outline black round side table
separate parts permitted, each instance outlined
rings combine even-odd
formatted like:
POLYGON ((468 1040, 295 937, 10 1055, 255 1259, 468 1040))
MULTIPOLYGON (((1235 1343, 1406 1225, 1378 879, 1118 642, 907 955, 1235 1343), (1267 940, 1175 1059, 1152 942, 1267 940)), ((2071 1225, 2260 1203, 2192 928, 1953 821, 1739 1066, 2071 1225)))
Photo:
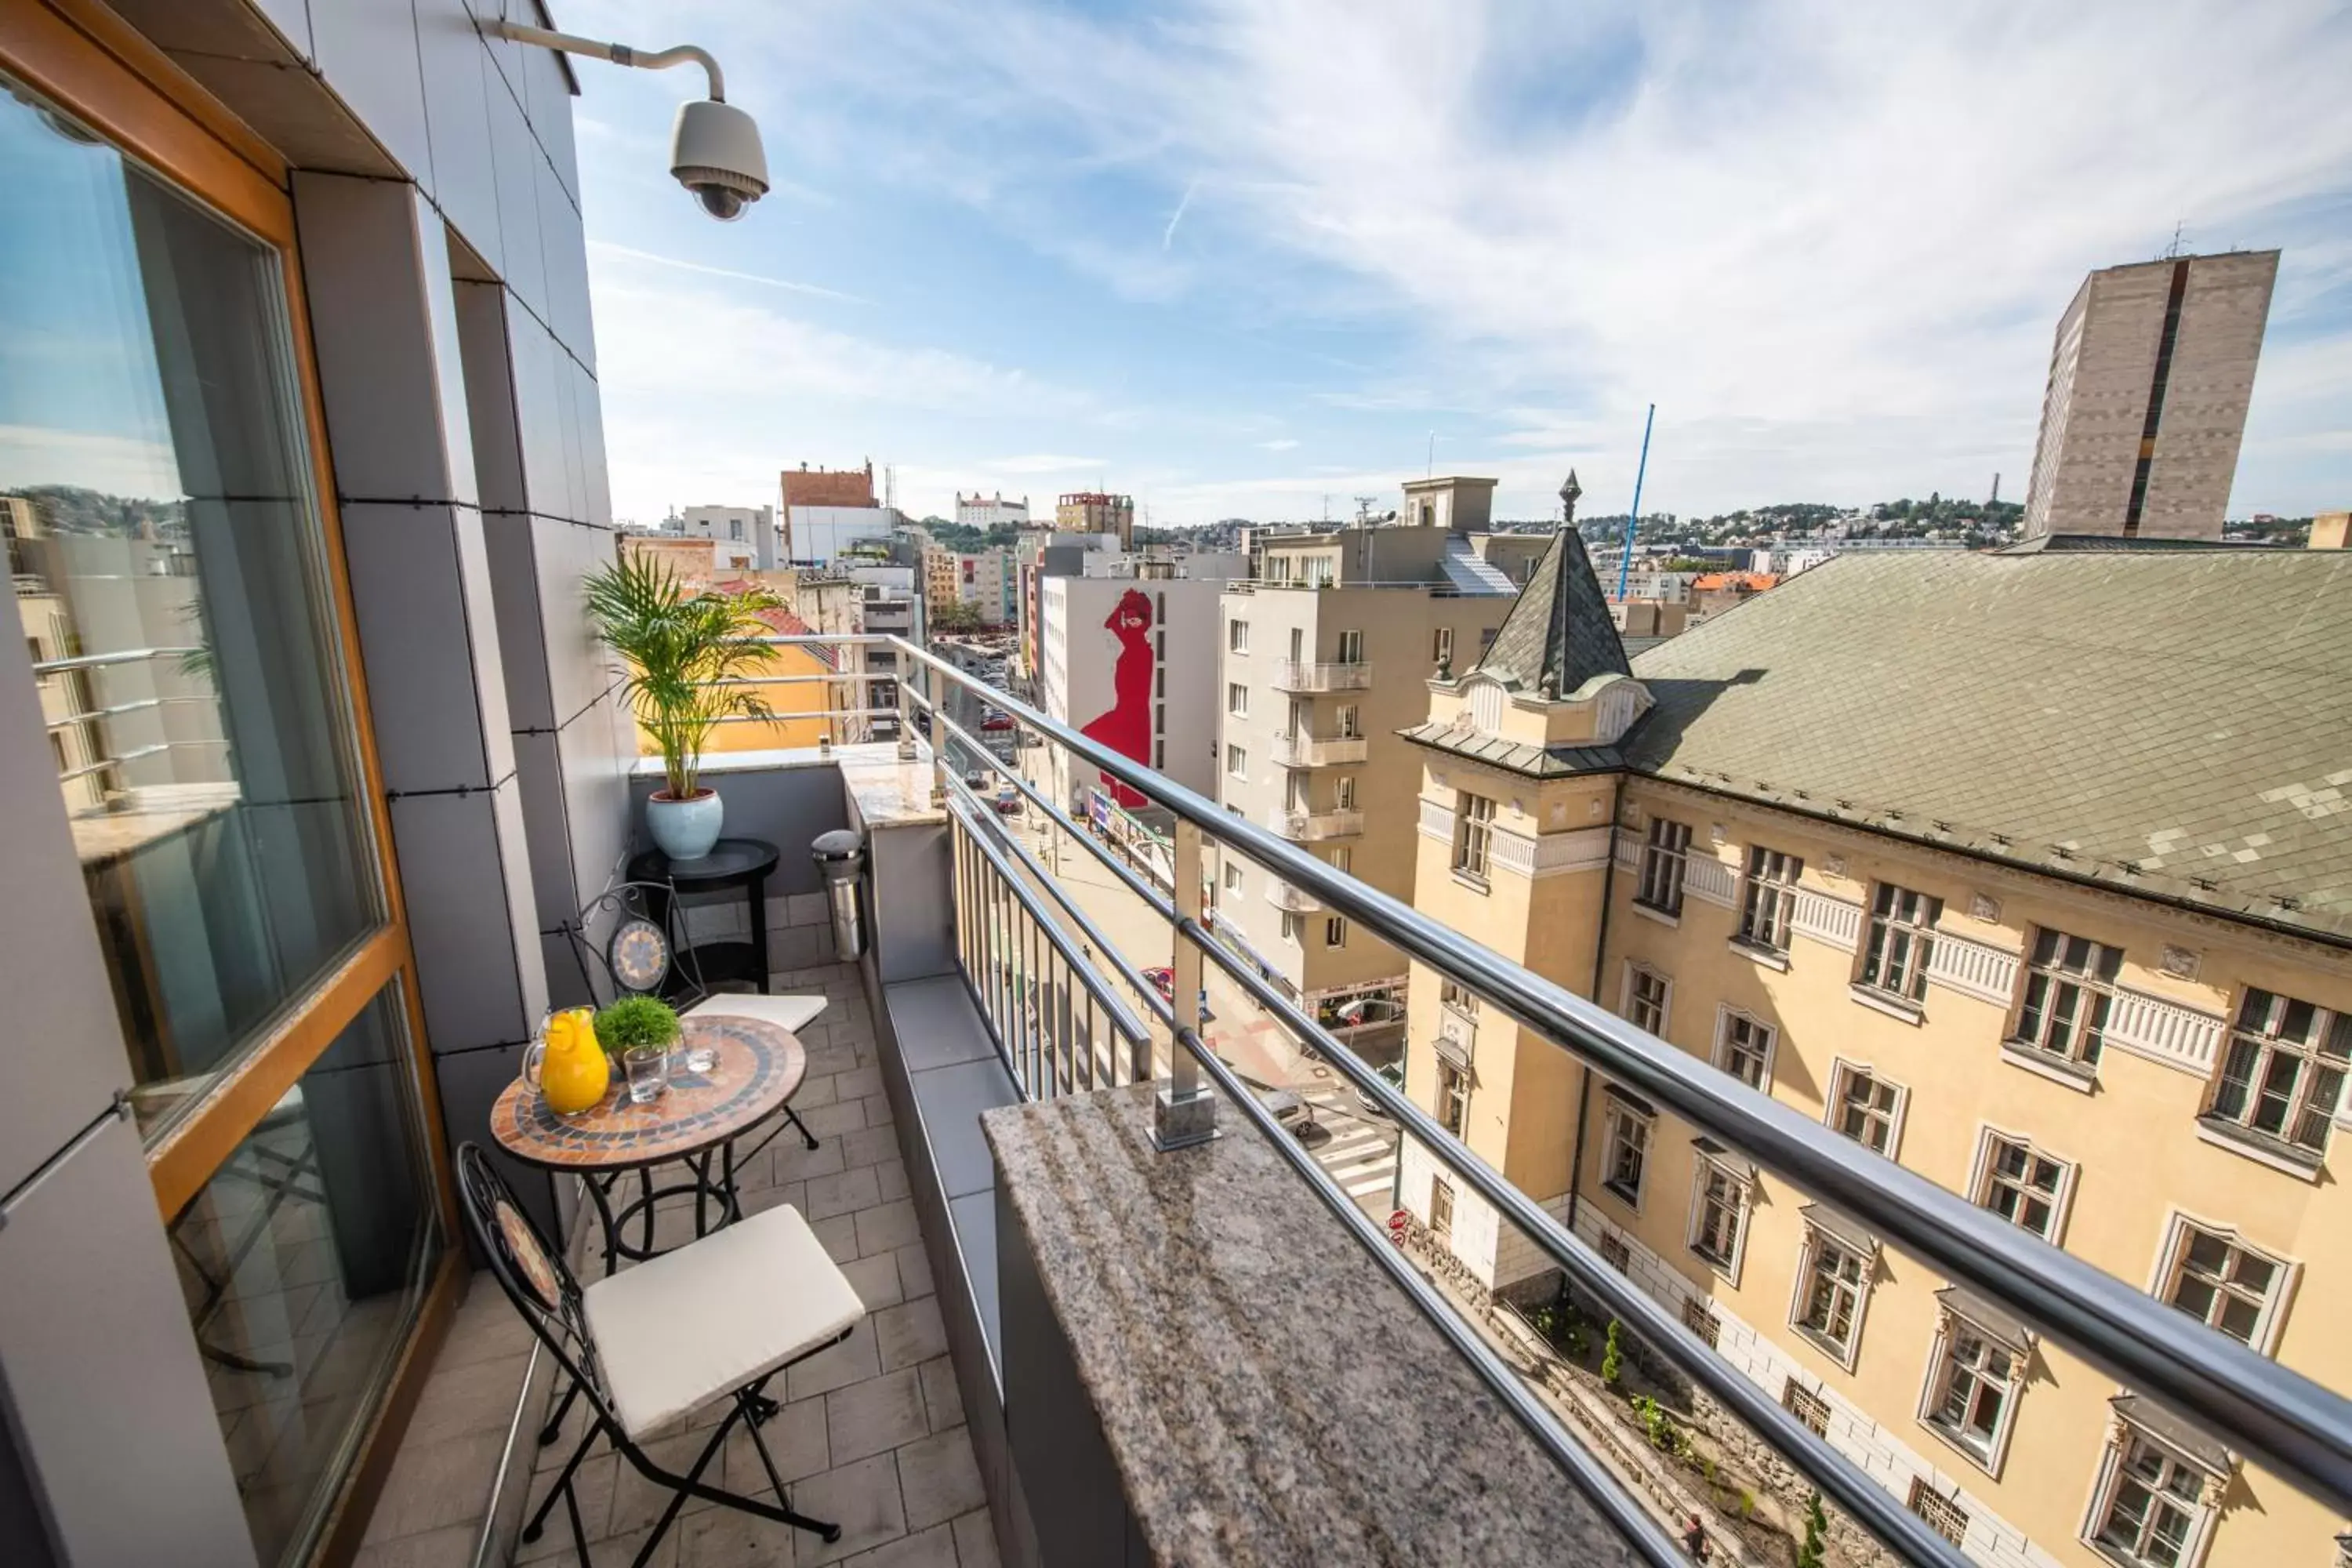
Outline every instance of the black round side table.
MULTIPOLYGON (((749 900, 750 941, 717 941, 692 945, 692 964, 706 986, 720 980, 751 981, 765 994, 771 987, 765 882, 780 858, 779 847, 765 840, 729 837, 719 839, 708 856, 690 861, 675 861, 656 847, 633 857, 626 870, 629 881, 667 885, 682 896, 741 887, 749 900)), ((681 930, 671 925, 668 897, 656 890, 648 894, 649 916, 665 930, 681 930)), ((675 963, 663 988, 667 995, 690 988, 690 981, 675 963)))

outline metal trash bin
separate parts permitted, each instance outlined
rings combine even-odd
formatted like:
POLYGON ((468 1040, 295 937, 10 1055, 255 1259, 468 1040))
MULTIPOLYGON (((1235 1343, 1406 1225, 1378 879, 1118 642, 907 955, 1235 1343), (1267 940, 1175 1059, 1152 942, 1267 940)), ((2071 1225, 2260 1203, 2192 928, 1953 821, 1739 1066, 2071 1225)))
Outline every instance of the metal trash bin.
POLYGON ((853 829, 839 829, 822 834, 812 842, 811 855, 825 882, 830 906, 836 960, 856 961, 864 955, 865 943, 858 901, 858 885, 865 859, 862 837, 853 829))

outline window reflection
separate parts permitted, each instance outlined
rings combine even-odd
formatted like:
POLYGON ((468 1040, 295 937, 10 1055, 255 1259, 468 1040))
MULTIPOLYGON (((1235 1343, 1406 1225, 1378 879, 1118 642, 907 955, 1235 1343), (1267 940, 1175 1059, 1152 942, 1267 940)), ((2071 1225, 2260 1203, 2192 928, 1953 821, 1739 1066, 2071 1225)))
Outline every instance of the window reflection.
POLYGON ((417 1128, 396 984, 369 1005, 267 1115, 169 1226, 170 1244, 258 1556, 264 1565, 299 1557, 341 1472, 341 1452, 373 1410, 443 1247, 417 1128))
POLYGON ((58 776, 112 973, 144 1122, 151 1132, 270 1017, 383 919, 343 692, 278 253, 193 204, 3 78, 0 84, 0 530, 58 776))

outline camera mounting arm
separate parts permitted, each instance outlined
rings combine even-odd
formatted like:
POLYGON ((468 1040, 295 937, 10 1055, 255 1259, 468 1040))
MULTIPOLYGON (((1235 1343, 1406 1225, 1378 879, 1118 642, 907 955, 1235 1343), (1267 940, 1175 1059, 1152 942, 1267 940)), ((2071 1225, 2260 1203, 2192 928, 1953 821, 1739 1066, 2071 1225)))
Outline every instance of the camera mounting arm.
POLYGON ((602 41, 507 21, 487 23, 485 30, 495 36, 517 42, 605 60, 625 67, 659 69, 688 62, 698 63, 705 69, 709 82, 709 99, 719 103, 726 101, 721 68, 710 53, 697 46, 684 45, 656 51, 642 51, 622 44, 602 41))

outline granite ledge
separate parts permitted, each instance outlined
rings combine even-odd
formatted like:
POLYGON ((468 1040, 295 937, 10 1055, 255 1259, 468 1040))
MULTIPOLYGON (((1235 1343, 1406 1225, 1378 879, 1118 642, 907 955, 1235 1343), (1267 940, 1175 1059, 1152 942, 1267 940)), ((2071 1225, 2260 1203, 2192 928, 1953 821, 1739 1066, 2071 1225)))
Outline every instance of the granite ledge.
MULTIPOLYGON (((819 768, 895 761, 895 742, 856 743, 832 748, 804 747, 704 752, 698 766, 700 773, 716 775, 819 768)), ((659 778, 664 775, 663 759, 657 754, 635 757, 628 767, 632 776, 659 778)))
POLYGON ((1031 1240, 1037 1273, 1093 1405, 1141 1537, 1158 1562, 1186 1564, 1634 1563, 1640 1560, 1253 1129, 1235 1127, 1203 1147, 1162 1156, 1150 1146, 1150 1084, 992 1110, 981 1119, 998 1166, 998 1186, 1031 1240))
POLYGON ((898 758, 895 742, 836 749, 849 801, 852 825, 863 830, 900 826, 944 824, 948 815, 943 805, 932 804, 933 769, 928 746, 919 746, 918 760, 904 763, 898 758))

